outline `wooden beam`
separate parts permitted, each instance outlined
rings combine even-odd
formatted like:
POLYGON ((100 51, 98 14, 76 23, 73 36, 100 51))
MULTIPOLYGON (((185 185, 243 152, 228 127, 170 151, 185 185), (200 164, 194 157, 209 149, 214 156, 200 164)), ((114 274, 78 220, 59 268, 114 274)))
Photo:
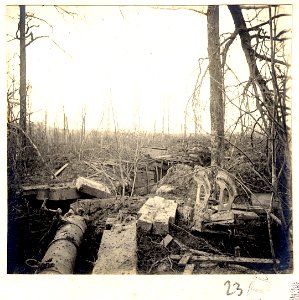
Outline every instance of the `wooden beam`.
MULTIPOLYGON (((237 264, 241 263, 262 264, 274 264, 273 259, 258 258, 240 257, 232 257, 219 255, 215 255, 205 256, 201 255, 199 256, 193 255, 190 259, 190 261, 196 262, 197 261, 209 261, 220 262, 235 263, 237 264)), ((170 255, 171 260, 180 260, 184 257, 180 255, 170 255)), ((281 262, 278 260, 276 260, 276 263, 278 264, 281 262)))

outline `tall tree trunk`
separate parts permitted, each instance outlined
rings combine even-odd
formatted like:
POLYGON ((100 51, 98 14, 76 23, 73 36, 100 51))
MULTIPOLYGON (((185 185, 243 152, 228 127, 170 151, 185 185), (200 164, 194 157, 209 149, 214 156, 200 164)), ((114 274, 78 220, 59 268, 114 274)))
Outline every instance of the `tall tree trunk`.
POLYGON ((264 110, 263 104, 270 104, 272 101, 271 97, 271 93, 268 88, 265 81, 258 68, 256 62, 254 49, 252 48, 250 35, 247 29, 246 23, 239 5, 227 5, 230 11, 235 25, 235 27, 239 34, 241 41, 242 48, 248 65, 253 87, 254 87, 256 99, 256 104, 261 114, 262 119, 266 130, 270 130, 267 122, 264 115, 268 112, 264 110), (263 99, 260 99, 259 94, 261 94, 263 99), (260 93, 258 92, 257 87, 259 87, 260 93))
POLYGON ((224 150, 224 104, 222 91, 223 77, 220 56, 219 22, 219 6, 213 5, 209 5, 208 8, 207 19, 208 41, 209 72, 210 74, 210 104, 211 126, 211 166, 220 166, 222 165, 224 150))
MULTIPOLYGON (((19 124, 21 129, 25 132, 26 132, 26 93, 27 95, 26 86, 26 43, 25 30, 26 22, 25 24, 26 12, 25 7, 24 5, 20 5, 20 17, 19 21, 20 43, 20 87, 19 91, 20 97, 20 117, 19 124)), ((23 141, 23 146, 25 142, 26 141, 24 136, 23 141)))
MULTIPOLYGON (((275 198, 280 199, 281 209, 281 216, 284 221, 284 225, 289 222, 290 218, 291 182, 290 157, 290 152, 288 146, 289 140, 284 118, 281 121, 277 116, 278 107, 275 99, 279 96, 275 89, 274 56, 275 55, 273 45, 271 45, 271 72, 274 90, 270 91, 256 63, 255 54, 251 44, 251 38, 243 16, 242 11, 239 5, 229 5, 228 7, 231 13, 235 26, 238 31, 242 47, 244 53, 249 67, 250 75, 256 95, 256 105, 260 112, 272 149, 272 188, 275 198), (259 94, 262 96, 260 100, 259 94), (259 92, 257 90, 258 86, 259 92)), ((280 243, 284 246, 279 251, 278 256, 288 264, 288 260, 290 255, 289 248, 289 232, 287 232, 288 226, 283 226, 280 234, 280 243)), ((270 36, 272 36, 271 22, 270 25, 270 36)), ((283 110, 284 106, 279 109, 283 110)))

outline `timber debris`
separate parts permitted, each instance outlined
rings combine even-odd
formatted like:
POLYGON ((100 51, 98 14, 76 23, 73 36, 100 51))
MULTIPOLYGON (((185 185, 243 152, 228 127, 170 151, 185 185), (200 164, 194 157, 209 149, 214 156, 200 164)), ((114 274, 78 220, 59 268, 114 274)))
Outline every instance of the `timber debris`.
MULTIPOLYGON (((140 248, 145 246, 155 258, 149 263, 146 273, 165 274, 170 271, 186 274, 201 273, 200 269, 217 267, 222 264, 240 264, 255 265, 271 265, 280 263, 279 259, 244 257, 240 254, 247 254, 242 244, 237 242, 239 232, 254 222, 259 222, 263 215, 281 225, 281 221, 269 208, 276 208, 272 193, 253 193, 242 202, 238 202, 239 192, 234 176, 224 170, 192 165, 181 160, 174 160, 172 156, 162 152, 167 149, 154 149, 154 152, 144 154, 151 163, 142 161, 134 172, 134 180, 124 172, 121 179, 108 170, 117 170, 118 164, 112 160, 104 163, 84 162, 97 174, 103 175, 107 180, 94 179, 81 176, 72 182, 41 185, 23 186, 22 193, 24 198, 43 201, 42 208, 50 213, 56 210, 46 208, 46 203, 54 202, 59 207, 61 201, 67 201, 72 209, 62 217, 62 210, 58 210, 61 223, 41 262, 38 266, 37 274, 73 274, 77 255, 81 245, 84 233, 91 223, 97 233, 97 253, 92 261, 92 274, 138 274, 140 266, 140 256, 144 255, 140 248), (232 243, 232 249, 227 252, 225 248, 209 243, 203 234, 211 234, 220 239, 224 234, 232 243), (148 194, 140 203, 132 196, 134 191, 148 194), (120 186, 130 192, 131 197, 121 196, 118 190, 120 186), (134 206, 135 200, 138 204, 134 212, 130 210, 130 205, 134 206), (93 222, 87 223, 88 216, 93 222), (161 155, 153 155, 156 150, 161 155), (140 245, 145 240, 147 245, 140 245), (150 188, 154 183, 150 193, 150 188)), ((56 178, 69 165, 67 163, 55 173, 56 178)), ((126 161, 128 169, 132 167, 131 162, 126 161)), ((250 240, 250 235, 245 233, 244 237, 250 240)))

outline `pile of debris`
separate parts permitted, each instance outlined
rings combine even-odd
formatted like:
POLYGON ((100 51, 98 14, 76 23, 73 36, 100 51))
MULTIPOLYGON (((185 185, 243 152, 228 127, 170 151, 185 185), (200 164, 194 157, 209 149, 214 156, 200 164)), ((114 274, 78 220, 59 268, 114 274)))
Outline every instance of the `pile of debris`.
POLYGON ((23 197, 39 202, 44 210, 53 211, 59 224, 55 237, 49 245, 42 261, 38 264, 36 273, 43 274, 69 274, 74 272, 76 257, 86 230, 91 225, 101 232, 97 257, 93 264, 92 274, 180 273, 187 274, 206 272, 207 266, 220 273, 219 266, 225 264, 228 270, 233 268, 247 270, 246 272, 254 272, 246 267, 256 264, 261 265, 278 265, 280 261, 274 258, 254 258, 240 255, 245 251, 239 244, 233 243, 233 252, 227 253, 222 249, 210 243, 204 237, 196 235, 207 233, 226 234, 230 241, 238 236, 238 230, 245 224, 258 221, 262 215, 266 214, 276 222, 281 222, 273 213, 268 211, 269 207, 276 207, 271 194, 253 194, 243 203, 234 203, 238 196, 237 188, 232 176, 227 172, 210 168, 194 167, 178 164, 169 169, 166 176, 159 182, 155 195, 150 195, 138 200, 132 198, 116 197, 105 183, 82 177, 78 177, 74 183, 31 186, 23 186, 23 197), (120 208, 122 203, 126 202, 126 209, 120 208), (61 209, 63 203, 68 203, 64 207, 65 215, 61 209), (129 206, 135 207, 130 211, 129 206))

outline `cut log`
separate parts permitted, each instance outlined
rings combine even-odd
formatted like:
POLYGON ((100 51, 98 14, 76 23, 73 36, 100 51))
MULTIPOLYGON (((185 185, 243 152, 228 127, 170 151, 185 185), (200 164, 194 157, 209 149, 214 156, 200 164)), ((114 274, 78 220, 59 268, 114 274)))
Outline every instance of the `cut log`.
MULTIPOLYGON (((261 264, 273 264, 273 259, 254 258, 244 257, 233 257, 217 255, 203 256, 195 256, 195 255, 190 258, 190 261, 208 261, 221 262, 234 263, 238 264, 240 263, 261 264)), ((183 256, 179 255, 170 255, 171 260, 181 260, 183 256)), ((281 262, 278 260, 276 260, 276 263, 278 264, 281 262)))
POLYGON ((105 184, 89 179, 83 177, 79 177, 76 181, 76 186, 79 192, 98 198, 106 198, 112 195, 109 189, 105 184))
POLYGON ((48 249, 36 273, 39 274, 72 274, 73 272, 77 254, 77 251, 80 245, 85 231, 87 226, 84 217, 77 215, 71 215, 63 219, 65 224, 60 227, 57 231, 55 236, 48 249))
POLYGON ((192 275, 195 267, 195 264, 186 264, 183 274, 184 275, 192 275))
POLYGON ((136 252, 137 248, 136 235, 136 220, 125 224, 115 224, 111 230, 105 230, 103 234, 100 247, 98 253, 98 258, 95 264, 93 269, 92 274, 137 274, 137 257, 136 252))

